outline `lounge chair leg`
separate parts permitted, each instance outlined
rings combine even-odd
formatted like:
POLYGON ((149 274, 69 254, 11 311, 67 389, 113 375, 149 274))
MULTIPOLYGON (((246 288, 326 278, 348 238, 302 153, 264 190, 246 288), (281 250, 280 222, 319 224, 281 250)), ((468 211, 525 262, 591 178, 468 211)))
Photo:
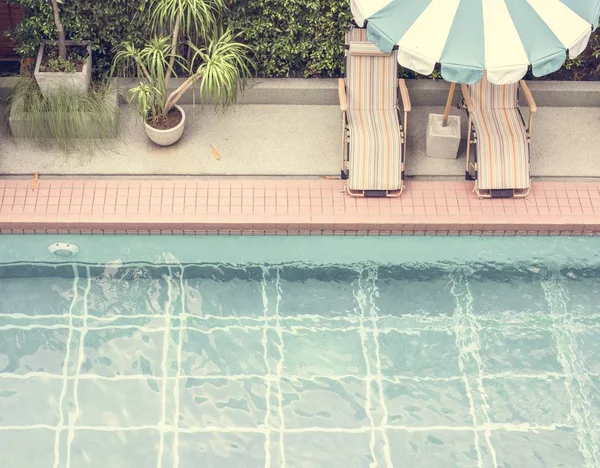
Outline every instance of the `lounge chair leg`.
POLYGON ((476 180, 470 173, 471 144, 472 140, 471 141, 472 127, 472 119, 470 114, 469 116, 467 127, 467 140, 466 157, 465 180, 470 181, 476 180))
POLYGON ((472 143, 470 139, 467 143, 467 150, 466 163, 465 176, 465 180, 469 181, 473 181, 477 179, 476 174, 475 177, 471 175, 470 171, 471 167, 471 161, 470 163, 471 156, 470 152, 471 146, 472 143))
POLYGON ((342 150, 341 173, 341 180, 347 180, 349 172, 347 168, 347 164, 349 151, 349 132, 346 112, 344 111, 342 114, 342 150))

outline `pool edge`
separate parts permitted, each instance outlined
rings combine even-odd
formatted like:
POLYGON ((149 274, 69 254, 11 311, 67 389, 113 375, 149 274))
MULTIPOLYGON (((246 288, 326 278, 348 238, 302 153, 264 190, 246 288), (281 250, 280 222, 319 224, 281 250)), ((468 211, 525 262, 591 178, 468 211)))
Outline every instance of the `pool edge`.
POLYGON ((409 181, 402 197, 395 199, 356 199, 343 194, 344 182, 339 180, 255 179, 226 178, 214 179, 75 179, 51 178, 40 180, 34 189, 28 179, 0 179, 0 234, 203 235, 397 235, 415 236, 428 235, 446 236, 459 235, 482 236, 600 236, 600 182, 533 182, 530 195, 524 199, 482 200, 472 193, 472 182, 454 181, 409 181))

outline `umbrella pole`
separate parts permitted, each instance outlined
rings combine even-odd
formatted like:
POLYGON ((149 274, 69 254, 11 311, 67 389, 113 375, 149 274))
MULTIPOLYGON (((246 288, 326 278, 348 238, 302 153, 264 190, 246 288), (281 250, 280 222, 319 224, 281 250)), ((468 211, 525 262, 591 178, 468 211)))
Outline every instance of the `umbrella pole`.
POLYGON ((449 94, 448 96, 446 105, 443 118, 442 127, 447 127, 450 109, 455 91, 456 83, 452 82, 450 86, 449 94))

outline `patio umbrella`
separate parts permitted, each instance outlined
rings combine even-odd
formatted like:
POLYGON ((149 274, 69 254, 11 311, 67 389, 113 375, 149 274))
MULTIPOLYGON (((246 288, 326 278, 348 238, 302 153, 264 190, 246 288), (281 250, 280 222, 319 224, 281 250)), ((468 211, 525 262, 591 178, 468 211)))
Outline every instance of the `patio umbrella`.
POLYGON ((425 75, 431 74, 438 62, 441 66, 441 76, 452 84, 444 116, 444 124, 446 124, 455 83, 474 84, 481 79, 486 69, 489 82, 500 85, 518 82, 526 73, 531 65, 533 76, 543 76, 558 70, 568 56, 573 59, 583 52, 600 17, 600 0, 350 0, 353 14, 357 23, 362 26, 366 23, 369 37, 383 52, 390 53, 394 47, 398 46, 398 60, 401 66, 425 75))

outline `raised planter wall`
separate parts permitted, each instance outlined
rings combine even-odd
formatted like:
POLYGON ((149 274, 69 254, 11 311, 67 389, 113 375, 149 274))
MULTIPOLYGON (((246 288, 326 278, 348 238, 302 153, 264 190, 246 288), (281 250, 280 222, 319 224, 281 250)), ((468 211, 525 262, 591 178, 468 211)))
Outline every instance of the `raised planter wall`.
MULTIPOLYGON (((247 89, 239 95, 238 104, 305 105, 338 105, 337 83, 336 79, 283 79, 258 79, 250 81, 247 89)), ((600 82, 529 81, 528 83, 539 107, 600 107, 600 82)), ((412 106, 443 106, 446 101, 449 84, 441 80, 407 80, 412 106)), ((7 98, 16 78, 0 78, 0 99, 7 98)), ((133 82, 127 79, 117 79, 115 85, 124 95, 133 82)), ((183 97, 179 104, 192 104, 195 99, 191 89, 183 97)), ((455 105, 463 98, 458 88, 455 95, 455 105)), ((175 79, 171 82, 174 89, 183 79, 175 79)), ((200 102, 196 94, 196 103, 200 102)))
MULTIPOLYGON (((308 105, 338 105, 337 79, 256 79, 249 82, 247 88, 239 95, 238 104, 308 105)), ((528 83, 539 107, 600 107, 600 82, 529 81, 528 83)), ((441 80, 407 80, 412 106, 443 106, 446 102, 449 87, 448 83, 441 80)), ((193 104, 193 91, 188 91, 181 100, 179 104, 193 104)), ((461 91, 457 89, 454 100, 457 105, 462 98, 461 91)), ((126 91, 128 87, 127 81, 119 82, 119 88, 126 91)), ((172 87, 182 80, 172 80, 172 87)), ((198 95, 195 102, 199 102, 198 95)))

